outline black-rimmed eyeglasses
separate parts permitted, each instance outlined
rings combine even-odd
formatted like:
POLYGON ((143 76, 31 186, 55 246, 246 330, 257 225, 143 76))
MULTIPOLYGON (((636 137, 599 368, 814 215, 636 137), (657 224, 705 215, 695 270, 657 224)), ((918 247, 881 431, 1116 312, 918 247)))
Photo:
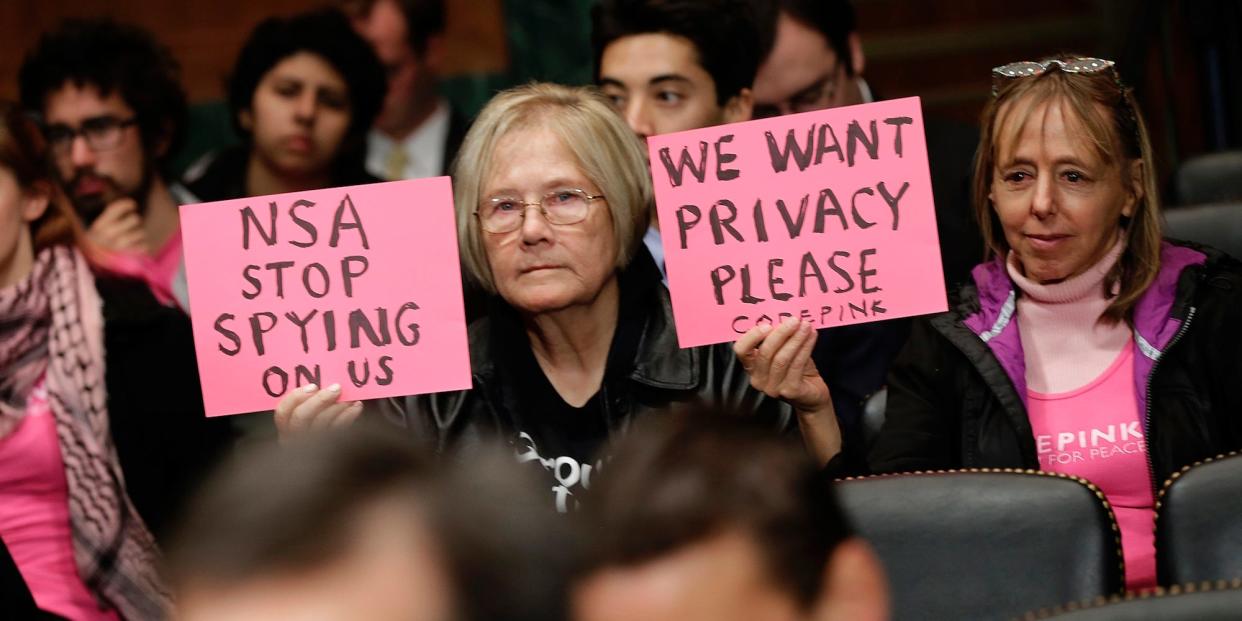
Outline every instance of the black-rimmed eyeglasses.
POLYGON ((96 152, 117 148, 122 141, 124 129, 137 123, 137 116, 122 120, 112 116, 100 116, 86 119, 78 129, 64 124, 54 124, 44 127, 44 135, 52 151, 59 155, 68 154, 77 135, 83 136, 90 150, 96 152))

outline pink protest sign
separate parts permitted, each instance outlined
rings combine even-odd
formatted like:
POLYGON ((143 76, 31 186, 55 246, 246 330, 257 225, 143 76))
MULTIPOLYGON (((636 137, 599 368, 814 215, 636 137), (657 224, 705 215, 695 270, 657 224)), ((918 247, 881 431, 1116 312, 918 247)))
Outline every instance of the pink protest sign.
POLYGON ((688 347, 734 340, 754 326, 795 316, 822 328, 944 311, 946 302, 922 117, 918 98, 908 98, 714 127, 648 138, 648 145, 669 284, 680 346, 688 347))
POLYGON ((193 329, 206 409, 209 416, 271 410, 283 395, 303 384, 342 385, 342 399, 356 400, 469 388, 471 382, 450 178, 440 177, 267 196, 182 206, 181 217, 193 329))

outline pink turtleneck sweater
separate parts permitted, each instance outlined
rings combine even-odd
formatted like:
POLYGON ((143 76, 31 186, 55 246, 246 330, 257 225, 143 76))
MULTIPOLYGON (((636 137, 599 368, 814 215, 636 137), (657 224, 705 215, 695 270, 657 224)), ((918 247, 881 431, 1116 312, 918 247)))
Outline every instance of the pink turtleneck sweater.
POLYGON ((1018 323, 1025 356, 1028 412, 1042 470, 1080 476, 1099 486, 1114 509, 1121 532, 1128 589, 1155 587, 1154 506, 1142 417, 1135 392, 1133 360, 1134 352, 1132 331, 1126 323, 1108 324, 1097 321, 1109 302, 1103 287, 1104 276, 1115 264, 1124 246, 1120 240, 1100 261, 1080 275, 1055 284, 1039 284, 1024 277, 1011 253, 1008 264, 1009 274, 1022 293, 1017 302, 1018 323))

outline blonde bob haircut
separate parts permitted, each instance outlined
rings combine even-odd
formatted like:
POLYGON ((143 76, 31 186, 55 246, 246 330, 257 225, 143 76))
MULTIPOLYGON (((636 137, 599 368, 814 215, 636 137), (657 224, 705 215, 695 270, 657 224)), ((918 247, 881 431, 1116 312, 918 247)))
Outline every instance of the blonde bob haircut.
POLYGON ((485 185, 495 164, 492 154, 498 142, 510 132, 539 127, 554 133, 575 157, 578 168, 604 195, 611 217, 618 250, 616 257, 609 258, 618 270, 628 265, 646 230, 652 202, 652 188, 643 148, 635 134, 595 89, 587 87, 571 87, 547 83, 531 83, 501 92, 486 105, 465 137, 454 164, 454 194, 458 235, 465 273, 491 294, 497 291, 483 244, 483 232, 475 213, 480 206, 485 185))
MULTIPOLYGON (((1133 308, 1159 272, 1162 235, 1159 198, 1155 185, 1154 162, 1146 128, 1131 90, 1122 85, 1113 68, 1093 73, 1067 73, 1053 66, 1040 75, 1005 80, 982 113, 981 140, 975 160, 973 199, 975 213, 985 243, 988 258, 1005 257, 1010 249, 989 197, 995 171, 1012 157, 1025 125, 1042 105, 1059 105, 1069 127, 1108 165, 1119 168, 1122 184, 1137 197, 1131 217, 1122 216, 1120 224, 1125 238, 1125 250, 1104 281, 1105 291, 1115 293, 1100 319, 1106 323, 1130 322, 1133 308), (1143 178, 1135 192, 1130 163, 1140 161, 1143 178)), ((1069 60, 1075 56, 1067 55, 1058 59, 1069 60)))

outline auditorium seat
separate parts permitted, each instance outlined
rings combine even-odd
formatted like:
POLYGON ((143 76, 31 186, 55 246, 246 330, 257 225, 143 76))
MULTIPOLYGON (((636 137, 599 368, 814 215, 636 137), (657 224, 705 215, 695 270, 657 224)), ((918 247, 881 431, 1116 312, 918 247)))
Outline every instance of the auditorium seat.
POLYGON ((975 470, 887 475, 840 480, 836 485, 841 503, 858 531, 872 544, 888 573, 895 620, 1009 619, 1030 610, 1120 593, 1124 584, 1119 535, 1110 506, 1098 489, 1079 478, 1033 471, 979 469, 975 470))
POLYGON ((1236 150, 1200 155, 1187 160, 1179 166, 1175 176, 1175 204, 1184 206, 1224 202, 1242 202, 1242 151, 1236 150))
POLYGON ((1242 610, 1242 579, 1229 582, 1207 583, 1196 585, 1176 586, 1167 590, 1107 599, 1093 602, 1064 605, 1054 609, 1035 612, 1019 617, 1023 621, 1231 621, 1238 619, 1242 610))
POLYGON ((1157 502, 1156 539, 1158 573, 1161 584, 1177 584, 1242 578, 1242 455, 1232 453, 1185 468, 1164 484, 1157 502))
POLYGON ((1232 202, 1167 209, 1164 213, 1167 225, 1165 233, 1168 237, 1196 242, 1217 248, 1236 258, 1242 257, 1242 202, 1232 202))

